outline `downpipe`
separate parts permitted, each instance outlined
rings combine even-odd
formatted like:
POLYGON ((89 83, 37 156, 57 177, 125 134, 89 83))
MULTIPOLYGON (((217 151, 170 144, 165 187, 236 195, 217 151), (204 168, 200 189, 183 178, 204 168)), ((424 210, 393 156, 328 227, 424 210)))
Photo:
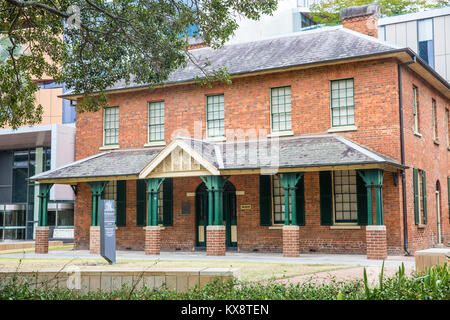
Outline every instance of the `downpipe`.
MULTIPOLYGON (((399 111, 400 133, 401 161, 401 163, 404 167, 405 163, 405 153, 404 130, 403 107, 403 102, 402 73, 402 67, 416 62, 416 56, 414 56, 412 60, 408 62, 398 64, 398 84, 399 106, 399 111)), ((405 169, 401 170, 402 180, 402 203, 403 219, 404 243, 404 249, 407 256, 412 255, 409 249, 408 240, 408 230, 407 207, 406 184, 406 176, 405 169)))

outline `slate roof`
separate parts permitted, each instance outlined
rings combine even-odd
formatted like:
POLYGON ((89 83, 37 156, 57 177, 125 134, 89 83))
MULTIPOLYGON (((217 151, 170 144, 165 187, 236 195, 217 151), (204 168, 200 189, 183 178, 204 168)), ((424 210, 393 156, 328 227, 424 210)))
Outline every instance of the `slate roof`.
MULTIPOLYGON (((320 136, 298 136, 264 140, 260 143, 246 142, 215 143, 207 141, 178 137, 192 148, 218 169, 226 174, 226 170, 237 170, 265 168, 298 168, 351 165, 372 164, 388 164, 402 168, 398 162, 362 147, 343 137, 332 135, 322 135, 320 136)), ((34 181, 80 178, 80 182, 84 178, 115 176, 138 175, 146 165, 158 155, 162 148, 147 148, 143 149, 121 150, 106 152, 78 161, 63 167, 36 175, 29 179, 34 181)))
POLYGON ((160 148, 153 148, 149 149, 123 150, 103 152, 95 155, 91 157, 85 158, 59 168, 41 173, 30 178, 30 179, 39 178, 35 180, 56 179, 81 178, 134 175, 138 174, 162 149, 160 148))
MULTIPOLYGON (((250 42, 225 45, 221 49, 214 50, 210 47, 195 49, 190 51, 201 66, 208 60, 211 64, 206 70, 214 70, 220 67, 226 67, 230 75, 244 74, 323 62, 329 62, 342 59, 368 56, 405 50, 393 45, 388 44, 372 37, 339 26, 299 32, 273 38, 250 42)), ((186 67, 175 70, 164 84, 170 84, 188 82, 193 80, 198 76, 202 76, 201 72, 190 60, 186 67)), ((107 91, 133 88, 146 87, 146 85, 132 82, 127 84, 122 80, 115 85, 107 89, 107 91)), ((71 91, 62 96, 71 96, 71 91)))

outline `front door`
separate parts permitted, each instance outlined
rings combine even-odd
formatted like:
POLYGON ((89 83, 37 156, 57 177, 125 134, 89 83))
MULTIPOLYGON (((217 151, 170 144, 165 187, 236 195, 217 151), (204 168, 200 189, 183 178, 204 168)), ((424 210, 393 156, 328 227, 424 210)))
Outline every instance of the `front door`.
MULTIPOLYGON (((226 247, 237 247, 236 204, 236 193, 233 184, 227 181, 224 188, 223 201, 223 216, 224 220, 223 223, 226 227, 226 247)), ((199 247, 206 247, 206 228, 208 224, 208 193, 205 184, 202 182, 198 187, 196 191, 196 245, 199 247)))

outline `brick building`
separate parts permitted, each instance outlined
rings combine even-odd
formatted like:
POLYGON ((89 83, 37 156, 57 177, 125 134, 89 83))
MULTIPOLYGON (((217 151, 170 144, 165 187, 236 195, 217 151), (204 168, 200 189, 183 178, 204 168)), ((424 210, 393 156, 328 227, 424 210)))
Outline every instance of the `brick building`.
MULTIPOLYGON (((191 251, 205 246, 208 255, 224 255, 227 249, 245 252, 282 252, 286 256, 296 256, 301 252, 358 253, 376 259, 438 245, 447 245, 450 239, 449 210, 449 133, 450 85, 411 50, 390 45, 377 39, 377 19, 379 11, 376 5, 348 8, 341 12, 343 26, 319 29, 260 41, 227 45, 218 50, 202 48, 191 51, 200 62, 211 61, 211 68, 226 66, 233 84, 214 83, 211 87, 201 87, 193 81, 200 71, 191 65, 175 71, 164 85, 151 90, 145 85, 119 83, 108 90, 109 108, 93 113, 77 114, 76 163, 31 177, 40 183, 41 208, 40 223, 45 244, 46 195, 53 184, 70 184, 76 193, 75 208, 75 247, 99 252, 98 199, 116 199, 117 248, 124 250, 144 250, 148 254, 158 254, 161 249, 191 251)), ((79 99, 78 95, 68 94, 64 98, 79 99)))

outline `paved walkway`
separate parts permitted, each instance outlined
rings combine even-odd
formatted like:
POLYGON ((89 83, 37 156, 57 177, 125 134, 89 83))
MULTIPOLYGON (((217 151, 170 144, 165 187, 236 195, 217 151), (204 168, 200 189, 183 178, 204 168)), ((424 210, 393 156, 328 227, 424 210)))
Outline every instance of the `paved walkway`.
MULTIPOLYGON (((151 261, 162 260, 191 261, 222 261, 272 263, 305 264, 318 264, 327 265, 332 264, 371 267, 379 267, 383 264, 381 260, 368 260, 365 255, 327 254, 302 254, 297 258, 284 258, 281 253, 251 253, 227 252, 226 256, 215 257, 211 256, 206 256, 206 252, 161 252, 160 256, 150 255, 145 255, 143 251, 117 251, 117 260, 147 260, 151 261)), ((88 250, 52 250, 47 254, 37 254, 33 252, 29 252, 5 254, 0 254, 0 258, 39 259, 102 259, 101 255, 96 255, 90 254, 88 250)), ((414 257, 398 256, 389 256, 385 262, 385 267, 397 267, 404 263, 405 267, 414 269, 415 263, 414 257)))

